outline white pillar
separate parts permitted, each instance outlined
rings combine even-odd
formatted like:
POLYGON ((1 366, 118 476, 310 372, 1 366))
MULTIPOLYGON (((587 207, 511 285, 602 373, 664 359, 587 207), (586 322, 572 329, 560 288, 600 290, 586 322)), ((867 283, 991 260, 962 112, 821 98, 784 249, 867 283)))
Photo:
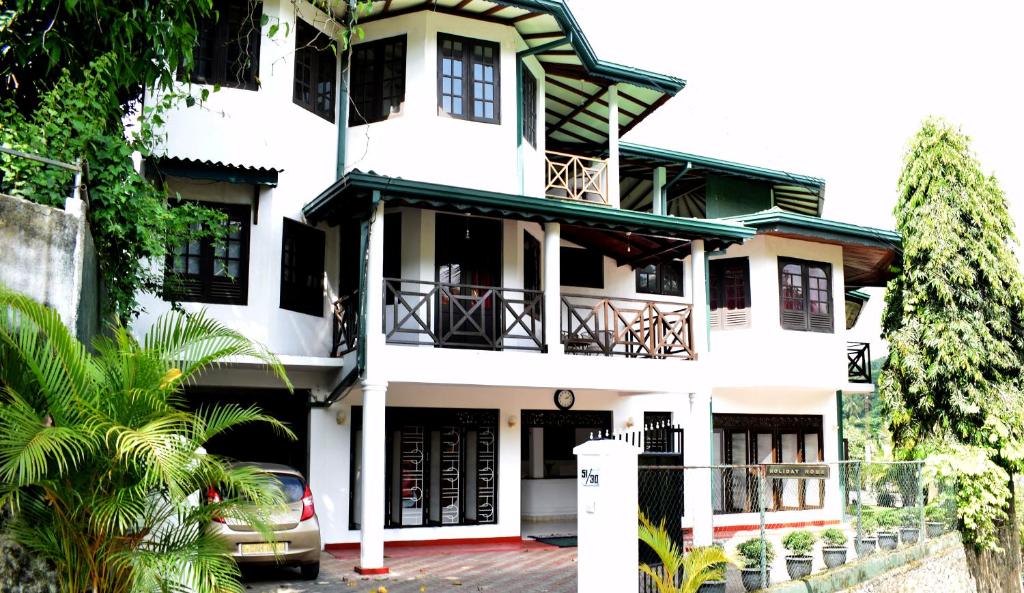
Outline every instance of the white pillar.
POLYGON ((366 318, 362 320, 365 326, 365 357, 366 363, 363 381, 373 383, 386 383, 382 361, 382 351, 385 341, 382 329, 383 305, 384 211, 383 201, 377 203, 370 220, 366 278, 366 318))
POLYGON ((692 292, 692 299, 691 322, 693 326, 694 342, 692 346, 697 354, 697 358, 706 360, 709 351, 708 324, 708 279, 706 271, 705 249, 703 240, 698 239, 691 242, 691 265, 692 275, 690 284, 692 292))
POLYGON ((638 448, 618 440, 598 440, 585 443, 573 449, 577 459, 577 521, 578 543, 577 553, 578 591, 614 591, 618 593, 637 593, 639 585, 638 572, 639 565, 637 535, 638 529, 638 491, 637 486, 638 448))
POLYGON ((544 228, 545 233, 544 240, 543 266, 544 338, 549 354, 564 354, 564 348, 560 338, 561 325, 560 266, 560 223, 545 223, 544 228))
POLYGON ((653 173, 652 200, 652 210, 654 214, 662 215, 667 214, 665 207, 666 206, 663 194, 666 181, 666 167, 656 167, 653 173))
POLYGON ((619 161, 619 123, 617 86, 609 87, 607 99, 609 110, 608 121, 609 143, 608 177, 609 189, 609 204, 616 208, 620 208, 619 161))
POLYGON ((372 383, 364 381, 362 385, 363 399, 362 450, 360 491, 361 499, 360 538, 360 557, 359 566, 355 569, 361 574, 386 574, 389 570, 384 565, 384 538, 386 443, 385 431, 386 383, 372 383))
POLYGON ((684 487, 686 492, 684 513, 692 524, 694 545, 703 546, 713 544, 712 470, 708 467, 712 462, 711 447, 711 399, 708 390, 688 394, 689 404, 689 419, 684 432, 684 464, 693 468, 685 471, 684 478, 684 487))

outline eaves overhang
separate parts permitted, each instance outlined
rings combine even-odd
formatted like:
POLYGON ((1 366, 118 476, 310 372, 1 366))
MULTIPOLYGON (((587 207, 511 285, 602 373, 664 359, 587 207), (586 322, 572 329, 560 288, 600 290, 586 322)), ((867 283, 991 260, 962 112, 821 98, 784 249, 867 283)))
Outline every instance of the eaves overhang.
POLYGON ((409 205, 442 210, 521 219, 539 222, 556 222, 615 231, 641 233, 683 239, 706 239, 715 248, 741 242, 754 236, 756 230, 736 222, 673 217, 613 208, 601 205, 487 191, 390 177, 353 170, 303 207, 303 214, 311 223, 337 224, 340 219, 366 214, 375 197, 397 205, 409 205))
POLYGON ((158 174, 164 177, 180 177, 193 179, 271 187, 277 187, 280 170, 273 168, 250 166, 219 161, 192 159, 180 157, 163 157, 151 159, 148 162, 158 174))

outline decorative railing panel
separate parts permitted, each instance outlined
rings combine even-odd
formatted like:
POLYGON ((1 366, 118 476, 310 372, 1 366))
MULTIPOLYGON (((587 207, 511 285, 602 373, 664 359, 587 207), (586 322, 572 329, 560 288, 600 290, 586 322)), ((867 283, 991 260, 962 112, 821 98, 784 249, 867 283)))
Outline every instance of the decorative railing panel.
POLYGON ((872 383, 872 375, 870 349, 870 344, 865 342, 847 342, 848 371, 848 381, 855 383, 872 383))
POLYGON ((397 279, 384 279, 384 310, 383 329, 388 343, 397 344, 432 345, 437 347, 500 350, 544 350, 543 311, 543 291, 397 279))
POLYGON ((355 350, 358 333, 359 307, 358 292, 353 291, 336 300, 333 305, 333 324, 331 357, 338 357, 355 350))
POLYGON ((582 295, 562 295, 563 325, 561 339, 567 353, 587 355, 616 355, 640 358, 664 358, 697 359, 693 336, 692 309, 689 304, 651 301, 638 299, 610 298, 582 295))
POLYGON ((608 204, 608 160, 585 157, 552 151, 546 151, 546 179, 545 196, 553 198, 576 200, 608 204))

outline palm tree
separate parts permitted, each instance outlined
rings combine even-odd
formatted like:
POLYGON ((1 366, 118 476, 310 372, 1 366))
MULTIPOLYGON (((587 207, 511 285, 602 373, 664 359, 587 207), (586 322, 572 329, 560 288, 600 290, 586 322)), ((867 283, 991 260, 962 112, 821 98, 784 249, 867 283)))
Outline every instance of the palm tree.
POLYGON ((267 518, 283 497, 270 476, 248 467, 235 467, 222 457, 206 454, 201 446, 216 435, 244 423, 265 422, 294 439, 287 427, 253 407, 209 406, 188 412, 181 391, 204 371, 232 356, 262 361, 291 390, 281 364, 266 349, 201 313, 192 315, 172 311, 158 320, 140 343, 121 325, 93 342, 91 351, 68 331, 55 311, 0 286, 0 507, 8 506, 15 514, 8 528, 16 541, 53 564, 62 593, 193 592, 242 591, 238 570, 223 544, 205 529, 214 517, 235 518, 251 523, 271 542, 267 518), (200 501, 212 484, 224 495, 222 502, 200 501))
POLYGON ((726 565, 729 561, 724 551, 720 548, 712 546, 694 548, 684 555, 666 529, 664 518, 658 525, 654 525, 644 514, 640 513, 639 539, 649 546, 658 557, 661 563, 660 571, 645 563, 640 565, 640 570, 651 578, 660 593, 696 593, 702 584, 706 582, 724 579, 726 565))

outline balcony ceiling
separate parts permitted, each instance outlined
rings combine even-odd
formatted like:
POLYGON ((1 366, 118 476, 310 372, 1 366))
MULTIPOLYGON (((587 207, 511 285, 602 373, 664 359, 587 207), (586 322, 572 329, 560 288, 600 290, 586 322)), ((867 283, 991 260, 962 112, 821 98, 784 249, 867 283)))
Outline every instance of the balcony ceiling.
POLYGON ((575 18, 562 0, 380 0, 373 3, 371 13, 359 20, 363 23, 424 11, 461 16, 514 27, 523 39, 527 51, 538 59, 545 71, 546 87, 545 119, 550 147, 578 153, 599 150, 607 146, 609 110, 606 99, 608 88, 616 86, 619 97, 619 136, 625 134, 685 86, 685 81, 675 77, 626 66, 598 59, 575 18))

